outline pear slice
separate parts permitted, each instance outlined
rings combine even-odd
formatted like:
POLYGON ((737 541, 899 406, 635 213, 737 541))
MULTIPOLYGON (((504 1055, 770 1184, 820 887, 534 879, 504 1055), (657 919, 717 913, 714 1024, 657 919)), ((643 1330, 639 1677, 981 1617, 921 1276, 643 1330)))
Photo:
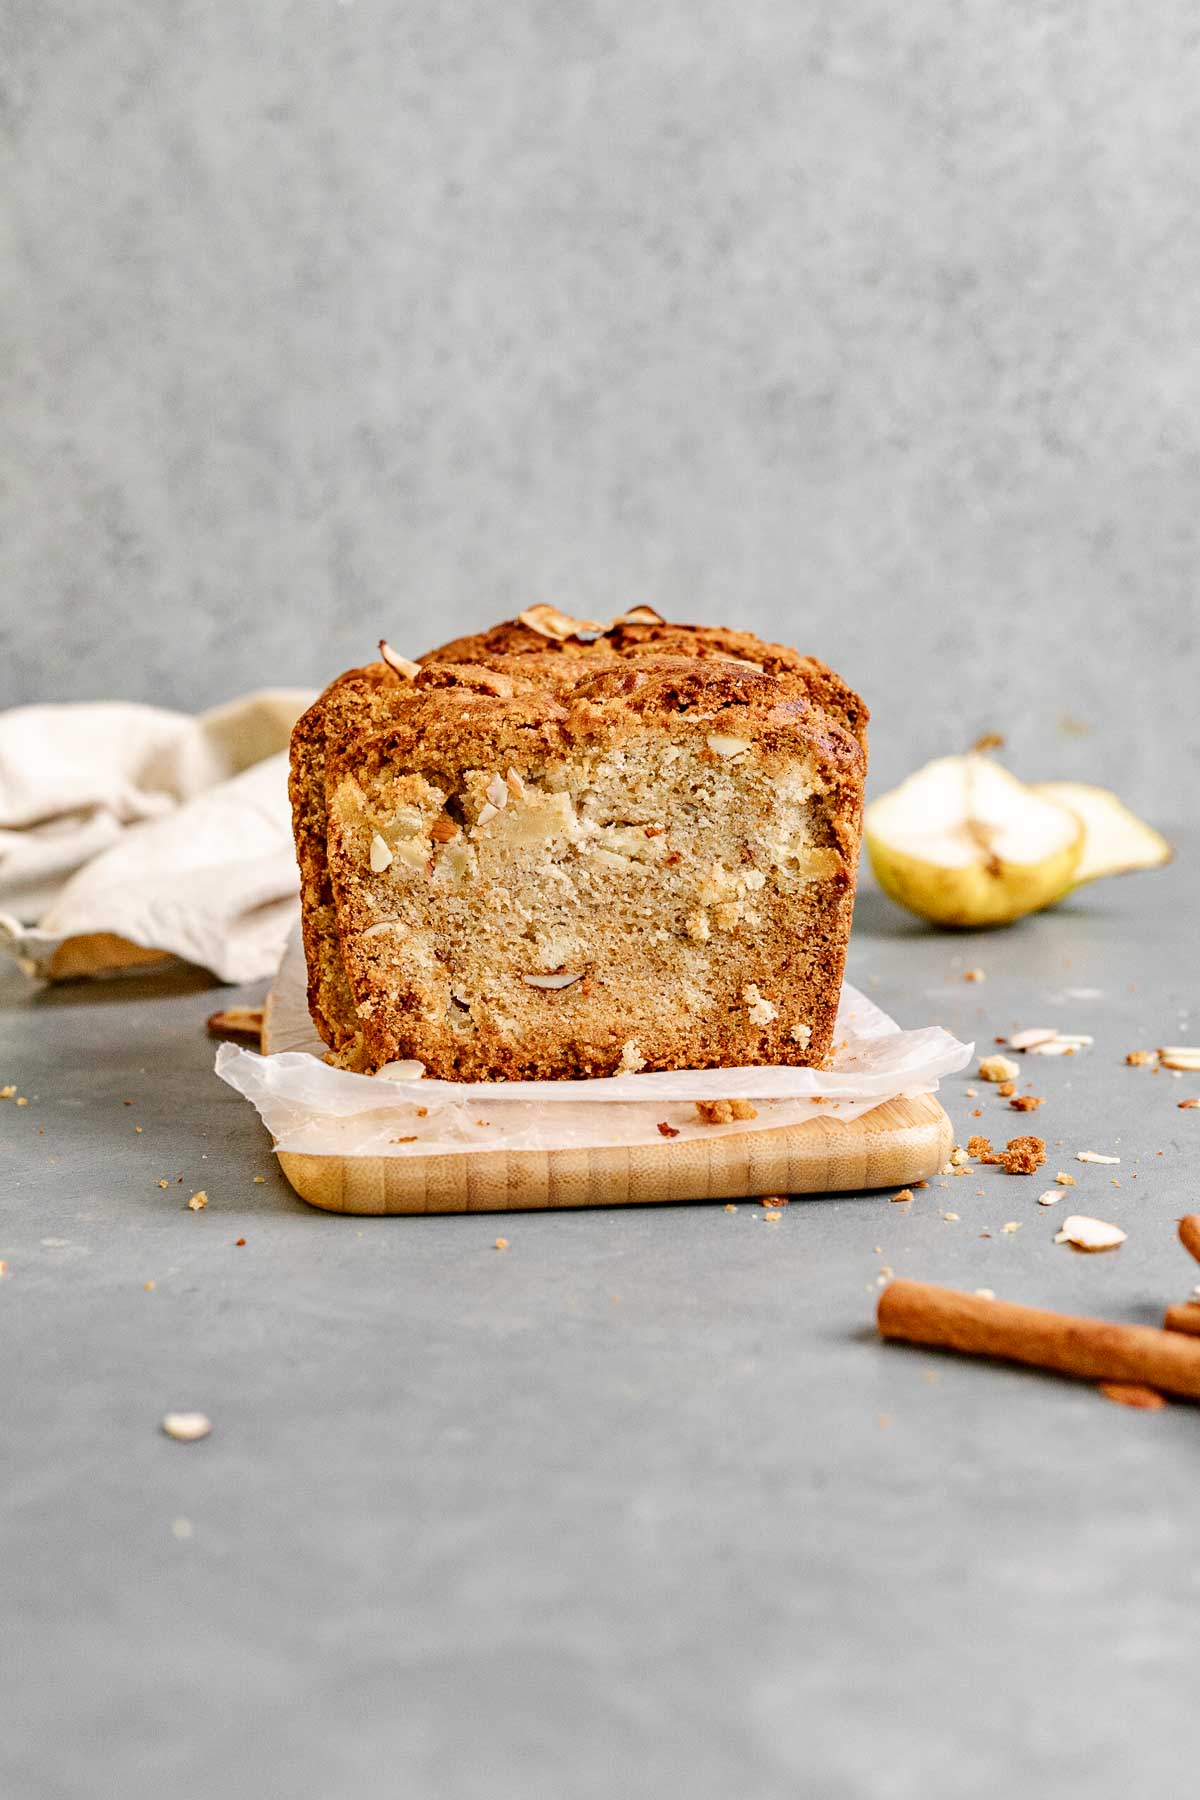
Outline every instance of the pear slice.
POLYGON ((1087 784, 1068 782, 1046 782, 1035 784, 1034 792, 1046 799, 1068 807, 1082 822, 1085 832, 1084 852, 1073 876, 1075 886, 1103 877, 1159 866, 1169 861, 1174 853, 1167 839, 1136 816, 1110 791, 1087 784))
POLYGON ((1085 842, 1084 827, 1071 809, 1025 785, 988 757, 972 754, 936 759, 866 809, 865 837, 874 872, 885 892, 900 905, 940 925, 973 928, 1002 925, 1054 903, 1073 887, 1085 842))

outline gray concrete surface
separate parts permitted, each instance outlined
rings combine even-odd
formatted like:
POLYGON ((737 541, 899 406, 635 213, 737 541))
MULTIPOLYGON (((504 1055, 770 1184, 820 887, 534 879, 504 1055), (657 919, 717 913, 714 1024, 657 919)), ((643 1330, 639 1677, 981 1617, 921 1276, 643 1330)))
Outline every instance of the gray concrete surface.
POLYGON ((446 0, 435 8, 406 0, 9 0, 0 19, 0 417, 0 701, 122 695, 198 706, 270 679, 307 685, 363 658, 382 631, 408 652, 537 600, 603 616, 645 600, 676 617, 741 621, 825 655, 862 689, 875 709, 877 782, 996 726, 1009 732, 1021 773, 1106 779, 1153 816, 1185 819, 1200 759, 1196 688, 1199 511, 1200 33, 1192 0, 1020 0, 1007 6, 876 0, 665 0, 641 8, 613 0, 446 0))
MULTIPOLYGON (((219 993, 196 973, 40 993, 11 979, 0 990, 0 1082, 15 1081, 30 1105, 0 1104, 0 1595, 0 1790, 7 1800, 408 1800, 795 1800, 1116 1800, 1190 1790, 1200 1749, 1194 1682, 1200 1636, 1196 1410, 1131 1413, 1068 1381, 879 1344, 870 1330, 880 1268, 1057 1307, 1150 1322, 1200 1274, 1173 1240, 1176 1216, 1199 1205, 1200 1113, 1176 1108, 1196 1082, 1123 1066, 1127 1049, 1196 1037, 1195 895, 1200 839, 1168 871, 1112 884, 1008 933, 956 938, 927 934, 871 891, 861 896, 851 973, 905 1023, 937 1020, 978 1040, 1040 1022, 1094 1033, 1095 1048, 1075 1059, 1031 1061, 1051 1162, 1079 1178, 1056 1212, 1035 1204, 1047 1180, 982 1171, 921 1191, 907 1212, 878 1194, 793 1202, 774 1226, 751 1204, 356 1222, 311 1212, 281 1182, 253 1112, 213 1077, 203 1021, 219 993), (1069 1207, 1123 1223, 1130 1238, 1115 1255, 1080 1257, 1051 1239, 1069 1207), (161 1414, 203 1408, 216 1429, 195 1446, 162 1437, 161 1414), (1072 1161, 1080 1147, 1120 1155, 1116 1170, 1072 1161), (203 1186, 211 1205, 193 1215, 184 1198, 203 1186)), ((969 1101, 965 1074, 944 1095, 959 1133, 1021 1129, 994 1092, 969 1101)))

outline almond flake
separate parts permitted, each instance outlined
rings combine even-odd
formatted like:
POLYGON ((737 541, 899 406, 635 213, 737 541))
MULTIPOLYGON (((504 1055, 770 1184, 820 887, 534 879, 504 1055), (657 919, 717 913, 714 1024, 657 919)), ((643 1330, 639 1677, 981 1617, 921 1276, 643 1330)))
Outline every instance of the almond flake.
POLYGON ((509 790, 504 779, 498 772, 491 776, 486 788, 487 798, 498 812, 503 810, 507 804, 509 796, 509 790))
POLYGON ((1073 1042, 1056 1035, 1053 1039, 1031 1046, 1028 1053, 1032 1055, 1053 1056, 1064 1056, 1076 1054, 1077 1045, 1073 1042))
POLYGON ((1126 1240, 1126 1233, 1115 1225, 1086 1216, 1072 1214, 1063 1223, 1054 1240, 1057 1243, 1069 1243, 1082 1251, 1102 1251, 1116 1248, 1126 1240))
POLYGON ((1116 1165, 1120 1163, 1120 1157, 1108 1155, 1091 1151, 1083 1151, 1076 1154, 1076 1160, 1086 1163, 1110 1165, 1116 1165))
POLYGON ((491 819, 497 816, 499 809, 490 802, 484 802, 477 816, 476 824, 480 826, 487 824, 491 819))
POLYGON ((751 746, 749 741, 734 736, 721 734, 709 734, 706 739, 706 743, 713 753, 723 758, 733 758, 749 750, 751 746))
POLYGON ((573 973, 531 974, 522 975, 521 979, 525 984, 535 988, 547 990, 561 990, 582 979, 583 971, 573 973))
POLYGON ((198 1441, 211 1433, 212 1429, 211 1421, 201 1413, 169 1413, 162 1418, 161 1427, 164 1433, 177 1441, 186 1442, 198 1441))
POLYGON ((381 873, 390 865, 393 859, 393 853, 386 841, 379 833, 375 832, 372 837, 370 845, 369 859, 372 872, 381 873))
POLYGON ((505 781, 509 792, 515 800, 521 798, 525 792, 525 783, 519 772, 511 768, 506 772, 505 781))
POLYGON ((1026 1051, 1038 1045, 1054 1040, 1059 1035, 1054 1028, 1028 1028, 1010 1036, 1007 1046, 1018 1051, 1026 1051))
POLYGON ((393 671, 408 679, 415 679, 420 672, 421 665, 399 655, 386 640, 380 640, 378 645, 381 658, 393 671))
POLYGON ((1165 1047, 1159 1049, 1158 1055, 1161 1062, 1167 1069, 1191 1072, 1200 1072, 1200 1048, 1192 1047, 1165 1047))
POLYGON ((1044 1206, 1050 1206, 1058 1203, 1062 1196, 1060 1192, 1056 1189, 1052 1188, 1042 1193, 1038 1198, 1038 1204, 1044 1206))

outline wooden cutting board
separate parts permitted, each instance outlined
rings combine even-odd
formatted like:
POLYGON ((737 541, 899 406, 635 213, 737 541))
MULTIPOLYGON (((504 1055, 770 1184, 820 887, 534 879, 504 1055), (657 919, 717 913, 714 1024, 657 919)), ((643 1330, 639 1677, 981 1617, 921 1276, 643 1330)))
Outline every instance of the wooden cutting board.
MULTIPOLYGON (((376 1215, 506 1211, 858 1191, 901 1186, 936 1174, 954 1146, 951 1123, 934 1095, 890 1101, 847 1123, 821 1117, 799 1126, 674 1140, 648 1146, 550 1151, 488 1151, 416 1157, 323 1157, 280 1152, 278 1162, 295 1192, 314 1207, 334 1212, 376 1215)), ((272 1053, 270 1006, 264 1025, 264 1052, 272 1053)))

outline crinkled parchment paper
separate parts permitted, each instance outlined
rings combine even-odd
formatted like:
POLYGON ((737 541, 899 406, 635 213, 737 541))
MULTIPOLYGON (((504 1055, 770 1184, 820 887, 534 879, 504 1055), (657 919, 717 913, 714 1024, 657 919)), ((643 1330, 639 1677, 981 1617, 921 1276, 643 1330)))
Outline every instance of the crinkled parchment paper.
POLYGON ((778 1066, 636 1074, 600 1079, 551 1082, 457 1083, 423 1078, 420 1063, 396 1063, 372 1077, 336 1070, 321 1060, 324 1046, 314 1032, 306 1007, 303 953, 293 936, 270 999, 272 1056, 223 1043, 216 1056, 216 1073, 253 1103, 280 1151, 313 1155, 414 1156, 494 1150, 538 1150, 662 1144, 661 1122, 671 1126, 680 1138, 750 1132, 799 1124, 820 1116, 849 1121, 892 1098, 935 1092, 940 1077, 965 1067, 974 1051, 938 1026, 906 1032, 856 989, 844 984, 838 1016, 834 1066, 828 1071, 778 1066), (757 1106, 757 1119, 710 1127, 698 1121, 694 1100, 748 1098, 757 1106))

